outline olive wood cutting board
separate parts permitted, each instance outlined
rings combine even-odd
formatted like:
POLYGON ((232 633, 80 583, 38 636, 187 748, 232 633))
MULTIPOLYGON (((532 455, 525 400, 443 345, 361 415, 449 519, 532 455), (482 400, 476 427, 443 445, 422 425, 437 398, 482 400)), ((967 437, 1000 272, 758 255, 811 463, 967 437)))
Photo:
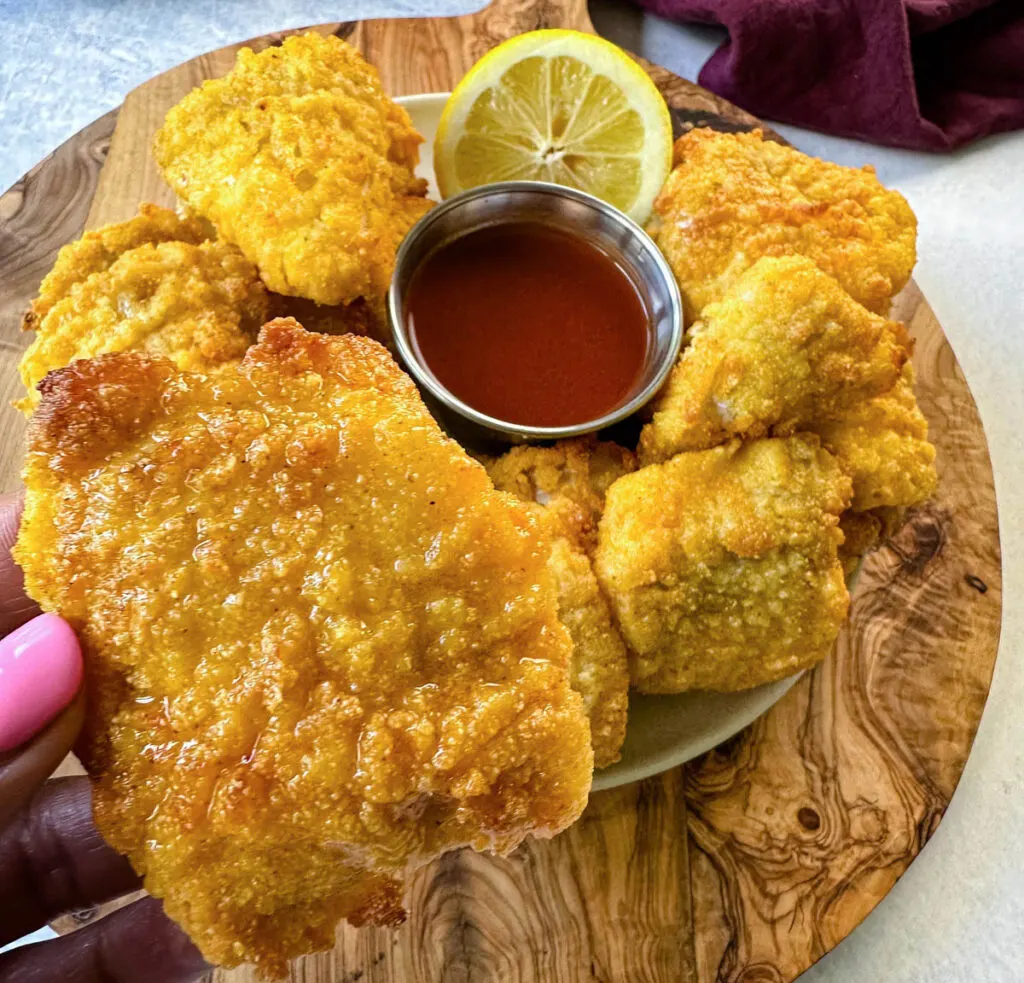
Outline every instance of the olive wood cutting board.
MULTIPOLYGON (((747 730, 703 758, 647 781, 595 794, 579 824, 552 841, 531 842, 505 860, 466 851, 449 854, 417 874, 410 885, 408 922, 398 931, 339 927, 335 950, 296 962, 289 978, 306 983, 481 983, 485 981, 668 983, 788 983, 843 939, 880 901, 933 835, 957 784, 976 733, 993 672, 1000 622, 1000 548, 991 464, 977 409, 951 347, 921 292, 911 283, 897 299, 894 316, 905 320, 914 338, 919 399, 938 450, 939 491, 888 543, 868 556, 856 586, 851 614, 833 655, 747 730)), ((240 45, 209 53, 157 77, 130 93, 123 105, 74 136, 0 198, 0 395, 4 404, 20 390, 16 366, 28 339, 19 332, 19 318, 61 246, 89 227, 130 218, 141 201, 173 202, 149 154, 151 138, 168 108, 202 80, 228 72, 240 45)), ((392 96, 449 90, 485 51, 514 34, 548 26, 593 31, 584 0, 498 0, 476 14, 455 18, 376 20, 320 26, 356 45, 377 66, 392 96)), ((659 67, 644 63, 669 102, 677 132, 696 124, 741 131, 757 121, 731 104, 659 67)), ((17 412, 0 411, 0 479, 5 490, 18 486, 25 423, 17 412)), ((249 967, 212 973, 215 983, 248 983, 255 978, 249 967)), ((248 42, 257 49, 282 41, 278 33, 248 42)))

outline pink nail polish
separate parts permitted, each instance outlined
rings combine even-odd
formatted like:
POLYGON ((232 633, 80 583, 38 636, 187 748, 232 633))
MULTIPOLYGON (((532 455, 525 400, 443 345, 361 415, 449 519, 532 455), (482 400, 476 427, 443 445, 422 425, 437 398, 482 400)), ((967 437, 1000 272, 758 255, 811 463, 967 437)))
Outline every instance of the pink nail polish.
POLYGON ((0 640, 0 753, 12 750, 25 742, 41 730, 70 703, 78 689, 82 676, 82 659, 79 644, 69 625, 59 616, 43 613, 0 640))

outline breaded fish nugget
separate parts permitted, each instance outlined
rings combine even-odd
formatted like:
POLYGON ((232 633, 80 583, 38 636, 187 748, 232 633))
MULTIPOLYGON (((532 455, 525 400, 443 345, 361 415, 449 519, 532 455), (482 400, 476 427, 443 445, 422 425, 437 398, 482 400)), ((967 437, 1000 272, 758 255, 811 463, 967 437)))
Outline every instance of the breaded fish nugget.
POLYGON ((92 275, 106 271, 125 253, 142 245, 171 241, 185 242, 197 245, 207 239, 201 222, 194 218, 181 218, 171 210, 143 203, 137 216, 127 221, 108 225, 85 233, 81 238, 60 248, 54 267, 41 283, 38 295, 23 319, 22 330, 34 330, 55 304, 68 296, 75 285, 84 282, 92 275))
POLYGON ((882 318, 864 309, 807 258, 763 258, 738 279, 722 301, 708 306, 690 332, 690 340, 655 403, 652 421, 642 429, 639 451, 642 463, 660 462, 681 451, 703 449, 725 442, 731 436, 753 437, 789 434, 818 420, 837 418, 860 402, 893 389, 909 356, 910 341, 902 324, 882 318))
POLYGON ((928 437, 928 424, 918 406, 913 389, 913 370, 909 361, 904 367, 898 384, 886 395, 860 403, 833 423, 817 423, 813 428, 853 481, 853 510, 864 511, 886 507, 905 508, 925 502, 934 493, 938 480, 935 464, 936 452, 928 437))
POLYGON ((232 71, 225 77, 205 82, 172 108, 155 139, 154 154, 168 183, 190 208, 216 226, 219 237, 237 245, 257 267, 269 290, 327 305, 347 304, 361 297, 376 300, 386 294, 398 245, 413 223, 430 208, 424 181, 414 176, 421 139, 406 112, 386 97, 376 70, 351 46, 335 37, 310 32, 257 53, 243 48, 232 71))
POLYGON ((680 454, 665 463, 647 466, 618 480, 609 490, 594 565, 631 652, 631 684, 644 693, 673 693, 696 689, 736 691, 776 680, 819 662, 828 654, 848 609, 848 596, 836 550, 842 538, 837 522, 851 495, 850 481, 813 436, 733 442, 710 450, 680 454))
POLYGON ((907 282, 916 259, 916 218, 903 196, 878 182, 873 167, 850 168, 811 157, 783 144, 763 139, 762 132, 726 134, 699 127, 680 137, 674 148, 674 167, 655 203, 649 230, 669 261, 680 284, 688 320, 698 317, 707 304, 722 299, 741 274, 763 256, 806 255, 864 306, 879 314, 887 313, 892 298, 907 282))
POLYGON ((549 447, 524 445, 515 447, 486 466, 496 486, 526 501, 535 501, 563 514, 563 521, 589 554, 597 543, 597 523, 603 510, 606 491, 619 477, 636 469, 636 458, 629 450, 613 442, 588 437, 561 441, 549 447))
POLYGON ((89 697, 88 719, 78 750, 93 779, 97 825, 211 961, 228 966, 252 960, 265 972, 280 973, 287 958, 333 946, 335 922, 396 924, 407 872, 455 846, 508 852, 529 835, 552 836, 574 821, 587 803, 592 767, 589 727, 569 680, 570 634, 558 623, 556 594, 548 570, 549 546, 530 510, 493 487, 484 470, 438 429, 411 381, 376 342, 355 336, 331 337, 304 332, 293 320, 268 324, 239 366, 210 377, 180 373, 167 361, 132 352, 76 362, 44 380, 42 405, 32 421, 25 477, 28 496, 16 552, 31 597, 68 619, 84 646, 89 697))
MULTIPOLYGON (((267 294, 254 268, 233 245, 211 241, 191 242, 172 240, 134 246, 108 265, 96 263, 94 272, 75 284, 65 296, 53 303, 35 326, 37 335, 23 356, 18 370, 28 393, 14 405, 29 414, 39 402, 38 384, 46 374, 75 360, 118 351, 135 350, 167 357, 181 370, 208 371, 224 363, 242 358, 267 314, 267 294)), ((45 284, 47 298, 55 297, 55 290, 45 284)))
POLYGON ((488 470, 498 489, 510 492, 527 501, 544 503, 539 512, 554 541, 550 563, 559 596, 559 618, 570 631, 574 645, 571 667, 571 685, 581 696, 590 722, 595 768, 606 767, 619 759, 626 731, 629 681, 625 645, 612 620, 609 604, 598 584, 589 555, 596 544, 597 525, 607 488, 617 477, 636 467, 631 453, 615 444, 588 439, 562 441, 551 447, 519 446, 489 464, 488 470))

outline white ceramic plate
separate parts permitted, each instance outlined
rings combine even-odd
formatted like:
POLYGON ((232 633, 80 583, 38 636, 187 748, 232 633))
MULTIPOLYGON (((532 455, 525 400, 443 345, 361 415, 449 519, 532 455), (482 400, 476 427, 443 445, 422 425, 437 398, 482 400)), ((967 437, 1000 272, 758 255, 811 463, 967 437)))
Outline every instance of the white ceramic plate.
MULTIPOLYGON (((752 690, 729 694, 698 692, 666 696, 648 696, 630 693, 628 730, 621 761, 595 773, 593 790, 607 789, 642 779, 679 765, 707 751, 742 730, 779 700, 799 678, 799 674, 752 690)), ((402 97, 395 100, 408 111, 416 128, 426 138, 420 152, 421 161, 417 173, 428 180, 430 198, 439 199, 433 165, 433 141, 448 93, 431 93, 402 97)))

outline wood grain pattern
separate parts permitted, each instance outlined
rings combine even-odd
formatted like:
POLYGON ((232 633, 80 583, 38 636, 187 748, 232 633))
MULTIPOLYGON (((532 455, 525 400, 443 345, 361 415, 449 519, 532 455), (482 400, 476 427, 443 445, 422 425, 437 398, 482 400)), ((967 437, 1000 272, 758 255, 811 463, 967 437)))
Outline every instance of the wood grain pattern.
POLYGON ((919 291, 912 284, 898 299, 895 315, 906 321, 915 339, 919 398, 937 448, 940 483, 936 498, 913 512, 891 543, 868 556, 857 584, 850 619, 832 656, 745 733, 685 769, 699 979, 736 981, 791 980, 845 937, 888 891, 935 831, 963 769, 990 684, 1000 613, 999 547, 990 467, 979 420, 953 353, 919 291))
POLYGON ((9 409, 8 404, 23 392, 16 366, 29 339, 20 330, 21 319, 40 282, 53 264, 60 246, 82 234, 98 177, 107 154, 118 111, 112 111, 82 130, 35 167, 0 198, 0 400, 0 491, 11 491, 19 486, 25 423, 23 416, 9 409))
MULTIPOLYGON (((605 981, 617 983, 787 983, 846 936, 886 893, 933 834, 966 763, 992 675, 1000 618, 1000 558, 991 469, 977 410, 941 327, 913 284, 898 299, 897 312, 915 335, 920 401, 939 451, 940 489, 935 500, 916 512, 892 542, 868 558, 856 588, 851 618, 832 657, 746 732, 691 765, 629 787, 595 794, 580 824, 553 841, 530 843, 507 860, 457 852, 421 871, 410 886, 410 921, 397 932, 339 927, 334 951, 298 961, 288 978, 305 983, 436 983, 605 981)), ((150 137, 167 109, 199 81, 228 71, 239 45, 195 59, 133 91, 121 109, 84 130, 0 199, 0 389, 8 399, 17 389, 15 362, 24 346, 17 321, 59 246, 89 226, 128 218, 141 200, 172 202, 149 156, 150 137)), ((550 25, 592 30, 584 0, 500 0, 480 13, 461 18, 331 24, 317 29, 347 37, 375 63, 392 95, 449 89, 486 49, 516 33, 550 25)), ((698 87, 644 62, 669 102, 677 131, 695 125, 744 130, 758 121, 698 87)), ((1 418, 0 481, 13 488, 21 458, 21 418, 11 411, 1 418)), ((211 974, 214 983, 251 983, 254 974, 245 969, 211 974)), ((280 42, 280 33, 250 42, 257 48, 280 42)))

